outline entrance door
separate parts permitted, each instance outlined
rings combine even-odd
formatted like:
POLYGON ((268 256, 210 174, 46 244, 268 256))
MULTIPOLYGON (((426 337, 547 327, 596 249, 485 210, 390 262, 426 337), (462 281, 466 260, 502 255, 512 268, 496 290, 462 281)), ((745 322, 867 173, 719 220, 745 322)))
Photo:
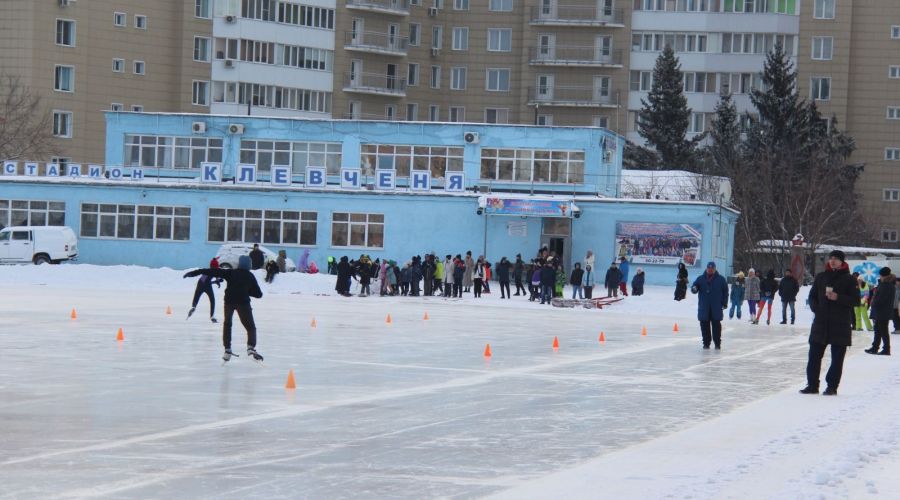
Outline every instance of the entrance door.
POLYGON ((386 70, 387 74, 386 88, 390 90, 394 90, 398 87, 397 84, 397 64, 387 64, 386 70))
POLYGON ((613 0, 598 0, 598 13, 600 14, 600 18, 607 18, 612 17, 613 13, 613 0))
POLYGON ((541 12, 540 17, 543 19, 555 19, 557 15, 557 9, 556 0, 541 0, 541 12))
POLYGON ((360 83, 362 76, 361 77, 363 63, 362 60, 352 59, 350 67, 350 87, 358 87, 360 83))
POLYGON ((600 103, 609 103, 610 93, 610 78, 606 76, 594 76, 594 101, 600 103))
POLYGON ((612 37, 608 36, 598 36, 595 40, 595 54, 594 60, 598 62, 607 63, 607 64, 611 62, 611 53, 612 37))
POLYGON ((539 75, 537 81, 537 99, 543 101, 549 101, 553 99, 553 94, 554 80, 553 75, 539 75))
POLYGON ((399 46, 398 41, 399 25, 395 24, 390 24, 388 31, 388 48, 391 50, 397 50, 399 46))
POLYGON ((538 59, 543 60, 553 60, 555 57, 555 35, 551 34, 541 34, 539 37, 539 46, 538 59))
POLYGON ((571 219, 559 217, 545 217, 543 220, 541 243, 542 248, 546 246, 562 263, 567 272, 570 268, 571 256, 571 219))
POLYGON ((361 45, 363 41, 364 35, 364 20, 361 18, 353 18, 351 22, 351 45, 361 45))

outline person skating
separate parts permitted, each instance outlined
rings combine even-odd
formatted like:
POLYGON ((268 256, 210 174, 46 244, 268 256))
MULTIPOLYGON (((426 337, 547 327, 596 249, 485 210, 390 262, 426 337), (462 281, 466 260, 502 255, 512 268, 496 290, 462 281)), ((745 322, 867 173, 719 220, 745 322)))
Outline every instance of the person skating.
POLYGON ((775 278, 774 270, 769 270, 765 278, 760 281, 760 295, 759 308, 755 319, 752 323, 758 324, 761 318, 764 309, 768 309, 766 325, 770 324, 772 307, 774 300, 774 296, 778 288, 778 284, 775 278))
POLYGON ((727 306, 728 300, 728 288, 725 279, 717 272, 715 262, 710 261, 707 265, 705 273, 697 277, 691 288, 691 292, 698 295, 698 318, 701 328, 703 348, 708 350, 712 341, 717 349, 721 349, 721 322, 724 316, 724 310, 727 306))
POLYGON ((525 275, 525 264, 521 256, 521 254, 517 254, 515 263, 513 269, 513 273, 516 289, 515 296, 526 295, 526 291, 523 282, 525 275))
POLYGON ((265 256, 263 252, 259 249, 259 244, 254 244, 252 249, 249 253, 253 270, 262 269, 265 264, 265 256))
POLYGON ((734 318, 736 311, 737 318, 741 319, 742 304, 745 296, 745 279, 744 274, 741 270, 737 275, 734 282, 731 287, 730 296, 730 300, 729 319, 734 318))
POLYGON ((756 274, 754 269, 750 268, 748 271, 748 276, 746 282, 746 287, 745 294, 748 304, 750 315, 750 321, 754 322, 756 318, 756 307, 761 297, 760 288, 760 279, 756 274))
POLYGON ((592 293, 595 279, 592 267, 591 265, 587 265, 584 273, 582 287, 583 285, 584 297, 587 299, 592 299, 592 293))
POLYGON ((814 316, 809 338, 809 354, 807 366, 807 386, 799 392, 805 394, 817 394, 819 389, 821 364, 826 348, 831 345, 831 365, 826 375, 827 387, 823 395, 836 395, 842 374, 842 367, 847 348, 852 344, 852 337, 850 320, 853 309, 859 304, 859 294, 854 280, 851 276, 842 251, 834 250, 829 255, 825 270, 816 276, 808 297, 808 302, 814 316))
MULTIPOLYGON (((211 322, 216 323, 215 312, 215 298, 212 286, 214 284, 220 288, 221 279, 213 279, 205 275, 201 275, 198 280, 196 285, 191 307, 187 315, 189 319, 194 312, 199 302, 201 295, 207 294, 210 304, 210 318, 211 322)), ((219 260, 215 257, 210 260, 209 269, 219 269, 219 260)))
POLYGON ((684 263, 679 263, 676 280, 676 287, 673 300, 678 301, 684 300, 686 296, 688 279, 688 272, 684 263))
POLYGON ((643 295, 644 291, 645 278, 645 274, 642 268, 638 268, 635 275, 632 279, 631 283, 633 296, 639 296, 643 295))
POLYGON ((858 305, 854 308, 855 318, 855 331, 864 331, 863 325, 865 325, 865 331, 872 331, 872 324, 869 318, 868 307, 870 300, 870 295, 871 289, 868 283, 863 278, 859 278, 857 282, 858 284, 858 292, 860 299, 858 305))
POLYGON ((574 268, 572 272, 570 277, 569 282, 572 286, 572 299, 578 298, 580 299, 584 299, 583 288, 584 270, 581 269, 580 263, 575 263, 574 268))
POLYGON ((896 278, 892 273, 890 267, 882 267, 879 271, 880 280, 871 303, 871 308, 874 321, 874 336, 872 346, 864 352, 871 354, 890 355, 890 334, 889 326, 893 313, 893 305, 895 293, 895 287, 894 283, 896 278))
POLYGON ((225 280, 226 286, 224 302, 223 343, 225 349, 223 360, 227 362, 234 354, 231 349, 232 326, 233 316, 235 311, 247 332, 247 355, 257 361, 262 361, 263 357, 256 351, 257 332, 250 303, 250 297, 260 299, 263 295, 255 277, 251 272, 251 260, 249 256, 239 256, 238 269, 199 269, 185 273, 184 278, 203 275, 213 278, 219 278, 225 280))
POLYGON ((621 280, 621 273, 617 267, 616 262, 613 261, 606 273, 604 283, 607 290, 607 297, 618 297, 618 285, 621 280))
POLYGON ((784 275, 778 286, 778 294, 781 300, 782 306, 782 320, 780 324, 787 324, 787 308, 790 307, 790 324, 795 324, 795 307, 796 297, 799 292, 800 288, 798 281, 794 278, 790 269, 784 270, 784 275))

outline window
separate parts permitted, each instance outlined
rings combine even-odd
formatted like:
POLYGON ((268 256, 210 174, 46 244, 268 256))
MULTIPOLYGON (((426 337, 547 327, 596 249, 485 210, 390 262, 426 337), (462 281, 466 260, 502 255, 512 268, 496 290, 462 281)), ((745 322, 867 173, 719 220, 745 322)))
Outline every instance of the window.
POLYGON ((900 39, 900 25, 896 25, 891 27, 891 38, 894 39, 900 39))
POLYGON ((112 71, 115 72, 120 73, 124 72, 125 60, 120 58, 114 58, 112 61, 112 71))
POLYGON ((449 122, 465 122, 465 107, 451 106, 449 109, 449 122))
POLYGON ((61 201, 33 200, 18 200, 0 199, 0 229, 12 226, 65 226, 65 203, 61 201))
MULTIPOLYGON (((408 177, 411 171, 430 171, 433 179, 443 179, 448 171, 463 171, 463 147, 393 145, 385 144, 361 144, 361 162, 363 170, 366 175, 374 175, 376 170, 394 170, 398 177, 408 177)), ((465 112, 463 107, 450 107, 450 121, 464 121, 465 112)))
POLYGON ((53 136, 61 138, 72 138, 72 129, 73 113, 68 111, 59 111, 53 110, 53 136))
POLYGON ((439 89, 441 80, 441 66, 431 66, 431 70, 430 87, 434 89, 439 89))
POLYGON ((882 242, 898 242, 898 230, 893 230, 886 229, 882 231, 882 242))
POLYGON ((814 18, 819 19, 834 19, 835 4, 835 0, 815 0, 814 9, 814 18))
POLYGON ((544 114, 539 114, 537 117, 536 125, 543 126, 552 126, 553 122, 552 119, 552 115, 544 114))
POLYGON ((597 127, 608 128, 608 117, 604 116, 594 116, 592 120, 592 126, 597 127))
POLYGON ((200 18, 207 19, 211 18, 210 4, 211 0, 195 0, 195 17, 200 18))
POLYGON ((900 147, 890 147, 885 149, 885 160, 892 161, 900 161, 900 147))
POLYGON ((510 69, 486 69, 486 90, 491 91, 509 91, 510 79, 510 69))
POLYGON ((327 113, 331 112, 332 96, 330 92, 285 87, 251 83, 214 81, 212 88, 212 103, 226 103, 257 106, 270 108, 327 113))
POLYGON ((511 42, 512 30, 504 28, 488 28, 488 44, 487 51, 501 51, 506 52, 511 51, 511 42))
POLYGON ((420 42, 421 25, 417 23, 409 23, 409 40, 408 42, 410 46, 419 46, 420 42))
POLYGON ((120 112, 124 110, 124 105, 121 103, 111 103, 110 109, 111 111, 120 112))
POLYGON ((887 119, 896 120, 900 120, 900 107, 894 106, 889 106, 887 109, 887 119))
POLYGON ((56 19, 56 44, 58 45, 75 47, 75 21, 72 20, 56 19))
POLYGON ((469 10, 469 0, 454 0, 453 7, 454 10, 469 10))
POLYGON ((278 2, 276 10, 276 0, 243 0, 243 17, 268 21, 275 21, 288 24, 332 30, 334 29, 335 10, 323 7, 316 7, 296 4, 284 1, 278 2))
POLYGON ((635 4, 640 6, 640 9, 635 10, 656 11, 664 11, 666 7, 666 0, 640 0, 640 4, 635 4))
POLYGON ((832 60, 832 55, 833 37, 812 37, 812 60, 832 60))
POLYGON ((467 67, 455 67, 451 69, 451 90, 466 90, 466 81, 467 67))
POLYGON ((489 10, 499 12, 508 12, 513 10, 513 0, 490 0, 489 5, 489 10))
POLYGON ((134 112, 139 113, 144 111, 144 109, 143 105, 132 105, 131 107, 131 111, 134 112))
POLYGON ((208 212, 208 228, 207 241, 217 243, 234 242, 257 243, 280 245, 292 245, 315 246, 317 241, 317 211, 304 211, 210 208, 208 212))
POLYGON ((418 86, 419 77, 419 64, 415 63, 408 64, 407 81, 407 86, 418 86))
POLYGON ((207 106, 209 105, 209 81, 195 81, 192 82, 192 105, 207 106))
POLYGON ((630 90, 635 91, 649 91, 652 86, 652 71, 642 71, 632 70, 630 73, 630 90))
POLYGON ((440 109, 439 105, 429 105, 429 121, 433 122, 440 121, 440 109))
POLYGON ((821 100, 825 101, 830 100, 831 77, 813 77, 811 80, 811 98, 814 100, 821 100))
POLYGON ((705 113, 691 113, 690 120, 690 125, 688 133, 692 133, 697 134, 705 132, 705 113))
POLYGON ((114 15, 114 26, 121 27, 125 27, 126 25, 126 14, 122 12, 115 12, 114 15))
POLYGON ((81 237, 93 238, 189 241, 191 207, 141 205, 81 203, 81 237))
POLYGON ((456 50, 463 51, 468 50, 468 27, 454 27, 452 34, 452 50, 456 50))
POLYGON ((240 50, 239 59, 242 61, 269 64, 276 64, 275 51, 275 42, 269 42, 257 41, 245 39, 240 39, 240 50))
POLYGON ((200 62, 210 62, 211 58, 211 52, 210 39, 206 37, 194 36, 194 45, 193 60, 200 62))
POLYGON ((147 27, 147 20, 146 16, 142 15, 135 15, 134 18, 134 27, 138 29, 146 29, 147 27))
POLYGON ((74 92, 74 75, 75 67, 70 66, 55 65, 54 88, 56 91, 69 92, 74 92))
POLYGON ((484 112, 484 119, 485 123, 489 123, 504 124, 508 123, 508 109, 504 108, 486 108, 484 112))
POLYGON ((900 79, 900 66, 889 66, 889 78, 894 79, 900 79))
POLYGON ((199 169, 202 162, 222 162, 223 140, 220 138, 192 137, 182 137, 126 135, 124 142, 124 166, 131 167, 165 168, 184 169, 199 169))
POLYGON ((140 75, 144 75, 145 73, 145 65, 144 61, 134 61, 133 64, 133 70, 134 74, 140 75))
POLYGON ((900 189, 883 189, 883 201, 897 202, 900 201, 900 189))
POLYGON ((432 43, 431 48, 438 49, 442 48, 442 26, 436 25, 432 27, 432 43))
POLYGON ((384 248, 384 214, 348 213, 334 212, 332 216, 332 230, 331 247, 340 247, 384 248))
POLYGON ((253 140, 241 140, 240 163, 255 164, 259 172, 268 173, 273 165, 278 166, 290 166, 294 175, 301 175, 306 173, 306 168, 310 166, 325 167, 328 175, 339 175, 341 163, 341 143, 324 142, 253 140))
POLYGON ((418 104, 414 103, 408 103, 406 107, 406 117, 407 121, 414 121, 418 120, 418 104))
POLYGON ((480 178, 516 182, 580 184, 584 182, 584 152, 575 150, 494 149, 483 148, 481 154, 481 163, 480 178))
POLYGON ((276 53, 281 52, 281 60, 274 60, 274 63, 292 67, 324 71, 332 71, 333 63, 333 51, 325 49, 319 49, 307 47, 276 44, 276 53))

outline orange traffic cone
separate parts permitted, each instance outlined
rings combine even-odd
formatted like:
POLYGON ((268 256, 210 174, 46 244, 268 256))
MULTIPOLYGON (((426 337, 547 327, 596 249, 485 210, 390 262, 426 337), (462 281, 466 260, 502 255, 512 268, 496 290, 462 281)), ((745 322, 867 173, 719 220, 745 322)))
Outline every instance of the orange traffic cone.
POLYGON ((387 314, 386 321, 387 324, 391 324, 392 322, 391 315, 389 314, 387 314))
POLYGON ((678 333, 679 329, 677 322, 674 324, 673 331, 674 333, 678 333))
POLYGON ((77 316, 75 308, 73 308, 70 316, 72 320, 78 319, 77 318, 77 316))
POLYGON ((317 327, 317 323, 315 318, 313 317, 312 321, 311 322, 311 328, 315 328, 317 327))
POLYGON ((645 326, 643 327, 642 328, 641 335, 643 336, 647 336, 647 330, 645 326))
POLYGON ((116 339, 118 341, 123 341, 124 339, 123 329, 120 327, 118 330, 118 331, 116 339))
POLYGON ((172 315, 172 311, 171 306, 167 306, 166 314, 168 315, 172 315))
POLYGON ((601 331, 599 337, 599 342, 601 343, 605 343, 605 337, 604 332, 601 331))
POLYGON ((555 336, 553 342, 552 347, 554 350, 558 350, 559 348, 559 343, 558 338, 559 337, 555 336))
POLYGON ((295 379, 293 370, 291 369, 290 368, 285 388, 286 389, 296 389, 295 379))
POLYGON ((427 310, 424 314, 423 319, 424 320, 426 321, 429 320, 429 316, 427 312, 427 310))
POLYGON ((492 355, 491 350, 489 342, 486 346, 484 353, 484 357, 486 358, 490 358, 492 355))

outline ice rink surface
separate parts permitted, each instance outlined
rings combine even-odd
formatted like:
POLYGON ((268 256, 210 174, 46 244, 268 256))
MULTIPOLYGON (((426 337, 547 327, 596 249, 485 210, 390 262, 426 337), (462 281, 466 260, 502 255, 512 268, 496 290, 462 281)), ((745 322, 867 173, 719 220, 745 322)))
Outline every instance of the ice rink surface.
MULTIPOLYGON (((5 313, 0 316, 0 344, 5 360, 0 366, 0 478, 0 498, 470 498, 519 490, 522 496, 546 497, 547 490, 528 487, 531 481, 682 431, 783 391, 803 387, 809 312, 802 310, 797 326, 761 325, 726 320, 722 351, 700 349, 695 299, 674 303, 670 289, 648 287, 648 295, 600 311, 539 306, 521 298, 502 302, 496 293, 482 299, 327 297, 332 277, 280 276, 254 306, 263 366, 246 358, 244 329, 235 324, 234 350, 242 356, 222 366, 221 325, 210 324, 205 297, 190 321, 185 319, 195 280, 180 280, 180 272, 60 265, 55 273, 14 268, 1 286, 5 313), (297 390, 283 388, 290 369, 296 376, 297 390), (488 360, 482 355, 488 342, 494 355, 488 360), (115 341, 118 328, 123 328, 125 341, 115 341), (551 349, 554 336, 559 337, 560 350, 551 349)), ((579 489, 585 498, 603 498, 602 489, 579 489)), ((666 492, 666 480, 659 480, 651 491, 666 492)), ((220 321, 222 289, 216 289, 220 321)))

